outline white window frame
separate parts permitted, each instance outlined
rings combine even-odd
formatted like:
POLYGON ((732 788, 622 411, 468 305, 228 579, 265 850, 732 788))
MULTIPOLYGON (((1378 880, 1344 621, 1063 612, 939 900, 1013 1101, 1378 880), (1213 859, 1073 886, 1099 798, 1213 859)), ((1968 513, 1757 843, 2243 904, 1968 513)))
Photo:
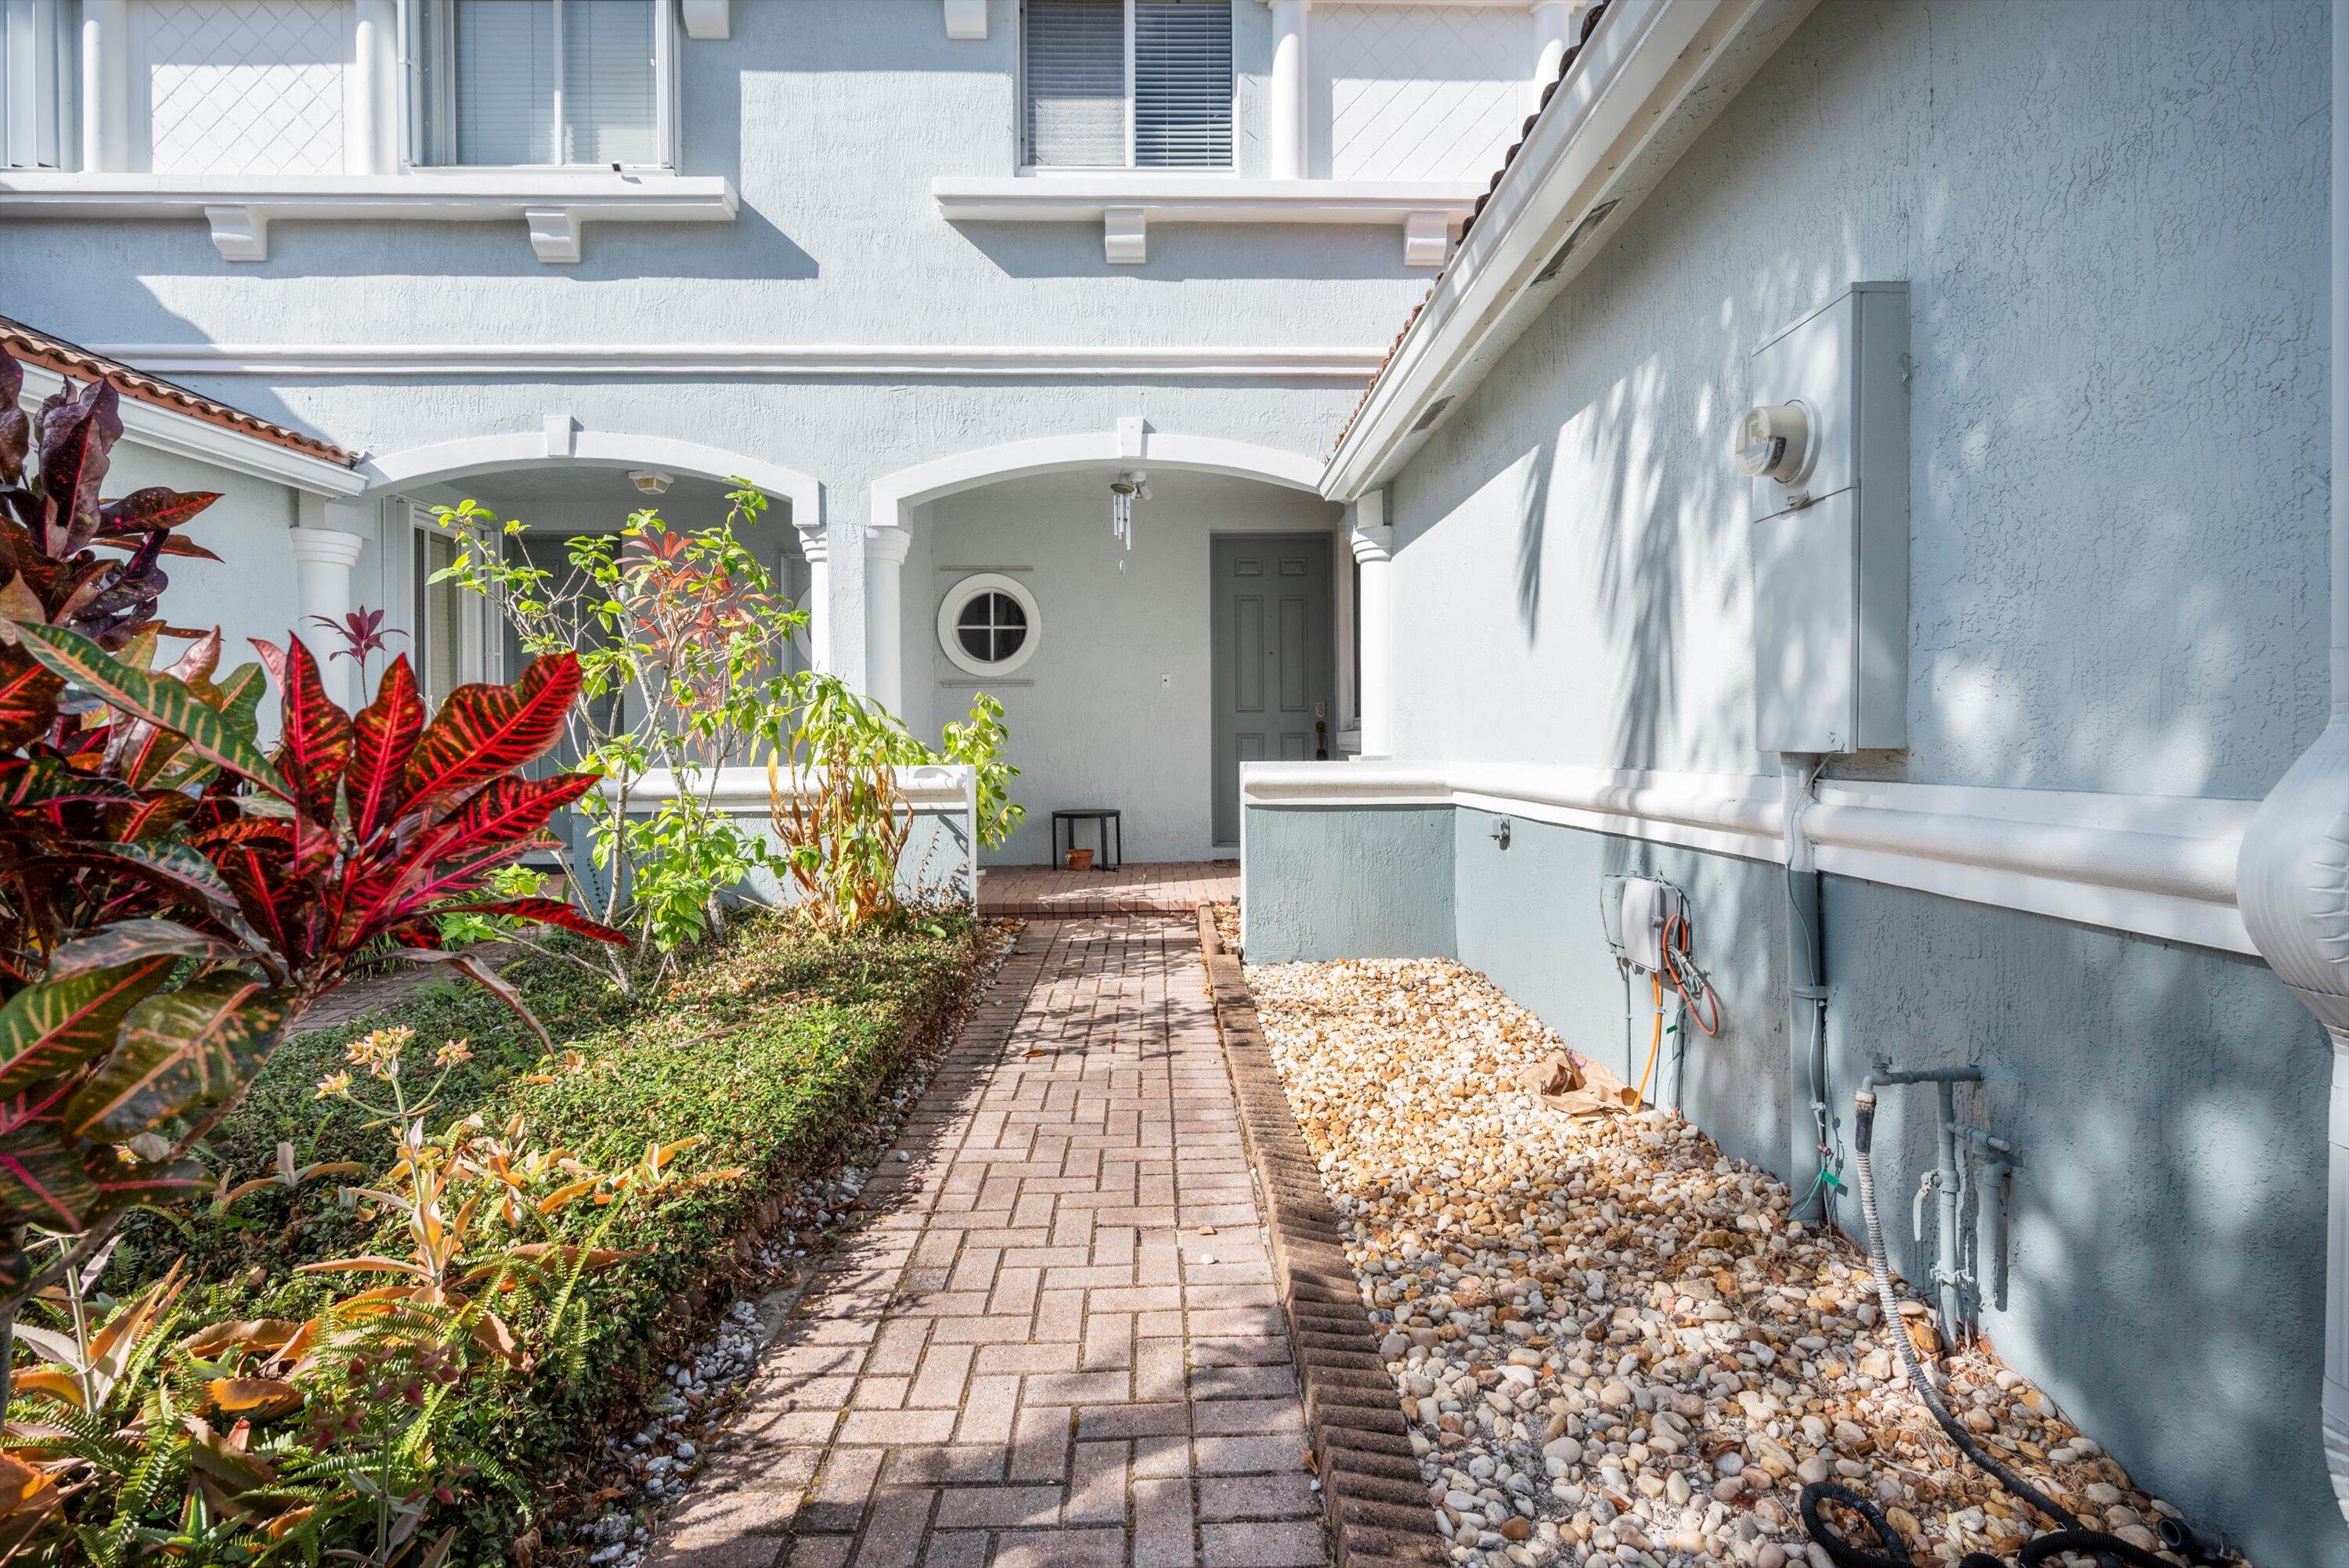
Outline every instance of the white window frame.
MULTIPOLYGON (((429 694, 433 674, 428 667, 425 585, 428 538, 450 539, 454 536, 439 525, 429 504, 401 499, 393 504, 406 516, 409 547, 401 596, 407 600, 405 646, 390 651, 408 654, 422 691, 429 694)), ((499 642, 489 624, 487 601, 460 587, 454 595, 459 667, 447 687, 498 678, 494 657, 499 642)), ((437 713, 437 703, 428 696, 428 707, 437 713)))
MULTIPOLYGON (((454 46, 456 0, 398 0, 400 13, 403 167, 411 170, 521 169, 604 169, 612 167, 602 162, 496 165, 428 160, 427 125, 437 124, 452 141, 456 132, 454 46), (427 86, 424 67, 427 59, 442 63, 427 86)), ((619 165, 624 170, 674 171, 678 166, 678 60, 676 7, 671 0, 653 0, 656 150, 652 162, 619 165)), ((554 53, 559 73, 552 105, 555 147, 563 145, 564 97, 559 75, 563 60, 563 0, 554 0, 554 53)))
POLYGON ((1027 60, 1027 6, 1022 0, 1014 71, 1013 162, 1019 174, 1050 177, 1119 174, 1170 179, 1237 177, 1240 160, 1239 80, 1237 14, 1238 0, 1226 0, 1226 10, 1233 30, 1232 158, 1227 165, 1136 168, 1136 136, 1135 49, 1136 31, 1135 0, 1123 0, 1124 46, 1123 77, 1123 162, 1121 166, 1035 164, 1028 160, 1028 102, 1025 67, 1027 60))
POLYGON ((1041 640, 1041 617, 1035 597, 1027 585, 1009 574, 985 572, 962 578, 947 590, 940 603, 936 624, 939 647, 950 662, 967 675, 981 677, 1006 677, 1024 666, 1033 656, 1041 640), (988 593, 1002 594, 1019 604, 1026 617, 1026 634, 1018 649, 1005 659, 991 662, 976 658, 962 645, 957 633, 960 614, 972 600, 988 593))

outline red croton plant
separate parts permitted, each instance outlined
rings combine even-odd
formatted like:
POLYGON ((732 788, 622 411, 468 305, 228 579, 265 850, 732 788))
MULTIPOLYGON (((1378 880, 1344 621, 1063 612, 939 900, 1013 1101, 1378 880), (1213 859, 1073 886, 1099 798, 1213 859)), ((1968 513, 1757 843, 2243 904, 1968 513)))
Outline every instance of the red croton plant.
POLYGON ((208 1181, 193 1157, 305 1010, 358 966, 395 957, 444 963, 496 991, 527 1017, 518 995, 482 964, 440 948, 440 917, 467 911, 554 923, 612 943, 625 939, 555 900, 479 901, 491 873, 541 841, 551 816, 595 785, 593 775, 522 776, 558 739, 581 680, 569 653, 535 660, 513 686, 467 685, 429 716, 406 658, 396 659, 356 716, 330 701, 315 658, 300 641, 256 645, 280 695, 279 740, 270 753, 257 740, 263 668, 249 665, 221 677, 219 634, 202 635, 168 668, 152 668, 164 627, 155 615, 162 555, 206 556, 173 531, 218 498, 154 490, 103 503, 98 493, 120 423, 113 387, 64 386, 29 421, 18 407, 21 370, 0 355, 0 1388, 16 1307, 98 1247, 129 1210, 197 1193, 208 1181))

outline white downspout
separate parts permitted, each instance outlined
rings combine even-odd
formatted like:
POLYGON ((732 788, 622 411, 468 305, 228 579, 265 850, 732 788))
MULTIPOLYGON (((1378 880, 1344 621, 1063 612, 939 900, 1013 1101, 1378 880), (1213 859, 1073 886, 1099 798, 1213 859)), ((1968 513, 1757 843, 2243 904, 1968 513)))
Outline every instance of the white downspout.
POLYGON ((2335 0, 2333 9, 2331 544, 2331 713, 2327 727, 2261 806, 2246 835, 2238 869, 2239 902, 2252 939, 2274 971, 2325 1026, 2333 1050, 2330 1115, 2327 1294, 2322 1434, 2336 1499, 2349 1519, 2349 0, 2335 0))

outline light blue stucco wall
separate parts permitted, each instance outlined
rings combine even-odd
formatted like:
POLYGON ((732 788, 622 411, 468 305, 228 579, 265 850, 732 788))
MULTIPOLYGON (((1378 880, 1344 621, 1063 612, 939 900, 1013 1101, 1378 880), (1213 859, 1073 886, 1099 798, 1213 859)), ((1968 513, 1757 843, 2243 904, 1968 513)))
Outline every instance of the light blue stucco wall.
POLYGON ((1350 811, 1250 807, 1244 811, 1244 950, 1250 962, 1289 962, 1355 957, 1454 956, 1453 854, 1454 812, 1448 808, 1398 807, 1350 811))
MULTIPOLYGON (((2261 796, 2321 727, 2324 707, 2328 8, 2312 0, 2229 5, 1825 0, 1392 482, 1399 760, 1484 759, 1744 775, 1776 771, 1753 738, 1749 512, 1725 449, 1754 345, 1857 279, 1906 280, 1912 293, 1909 748, 1836 760, 1829 776, 2243 799, 2261 796)), ((2323 1289, 2325 1051, 2317 1027, 2257 961, 1834 877, 1825 887, 1833 1098, 1847 1140, 1851 1088, 1878 1051, 1908 1065, 1979 1062, 1988 1081, 1964 1108, 2020 1146, 2008 1305, 1986 1315, 1992 1340, 2154 1491, 2234 1535, 2256 1562, 2349 1564, 2317 1440, 2323 1289)), ((1721 1039, 1692 1041, 1685 1105, 1729 1151, 1785 1172, 1790 1135, 1784 874, 1775 866, 1519 820, 1504 851, 1485 810, 1454 812, 1449 926, 1420 934, 1531 1005, 1572 1044, 1623 1069, 1622 994, 1599 934, 1600 878, 1639 870, 1685 886, 1727 1018, 1721 1039)), ((1350 845, 1335 917, 1294 858, 1246 871, 1251 958, 1342 953, 1350 934, 1440 923, 1413 836, 1389 875, 1374 812, 1284 810, 1281 841, 1350 845)), ((1899 1265, 1921 1279, 1930 1260, 1907 1241, 1907 1199, 1930 1160, 1928 1103, 1887 1102, 1878 1161, 1899 1265)))
MULTIPOLYGON (((682 171, 733 179, 742 204, 732 224, 589 224, 580 263, 549 267, 534 259, 521 222, 277 224, 265 263, 223 263, 200 222, 11 222, 0 229, 7 313, 85 344, 815 345, 1371 348, 1386 342, 1429 276, 1404 269, 1396 228, 1155 226, 1145 266, 1108 266, 1099 223, 947 223, 930 191, 934 178, 1014 173, 1018 0, 992 0, 986 40, 948 40, 937 0, 740 0, 730 41, 679 41, 682 171)), ((1241 439, 1309 459, 1326 451, 1360 390, 1346 381, 1073 377, 988 379, 763 376, 619 378, 588 373, 553 377, 456 374, 419 379, 273 375, 181 377, 233 403, 375 455, 485 434, 538 431, 553 415, 594 429, 687 438, 797 469, 821 481, 836 542, 829 575, 835 664, 852 676, 864 673, 864 570, 855 541, 874 478, 939 457, 1038 436, 1108 433, 1121 417, 1143 416, 1162 432, 1241 439)), ((1269 15, 1257 0, 1235 5, 1241 172, 1260 172, 1269 15)), ((398 597, 378 568, 359 595, 373 603, 398 597)))
POLYGON ((1911 298, 1909 748, 1856 769, 1924 782, 2257 797, 2321 728, 2324 709, 2328 9, 2317 0, 2194 3, 1824 0, 1399 475, 1389 500, 1397 532, 1397 754, 1775 773, 1753 743, 1748 505, 1726 450, 1754 346, 1859 279, 1907 280, 1911 298), (1429 625, 1446 628, 1444 656, 1429 656, 1429 625))

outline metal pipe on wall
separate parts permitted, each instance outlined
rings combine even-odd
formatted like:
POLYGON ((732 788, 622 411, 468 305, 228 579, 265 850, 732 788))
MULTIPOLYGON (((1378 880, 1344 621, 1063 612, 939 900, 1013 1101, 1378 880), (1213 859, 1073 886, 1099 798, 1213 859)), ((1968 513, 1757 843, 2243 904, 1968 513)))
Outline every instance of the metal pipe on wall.
POLYGON ((2349 357, 2349 0, 2336 0, 2333 8, 2332 148, 2331 712, 2327 727, 2263 801, 2246 833, 2238 867, 2238 894, 2246 928, 2274 972, 2325 1027, 2333 1051, 2327 1233, 2327 1305, 2323 1355, 2322 1438, 2336 1501, 2349 1519, 2349 381, 2344 375, 2349 357))

